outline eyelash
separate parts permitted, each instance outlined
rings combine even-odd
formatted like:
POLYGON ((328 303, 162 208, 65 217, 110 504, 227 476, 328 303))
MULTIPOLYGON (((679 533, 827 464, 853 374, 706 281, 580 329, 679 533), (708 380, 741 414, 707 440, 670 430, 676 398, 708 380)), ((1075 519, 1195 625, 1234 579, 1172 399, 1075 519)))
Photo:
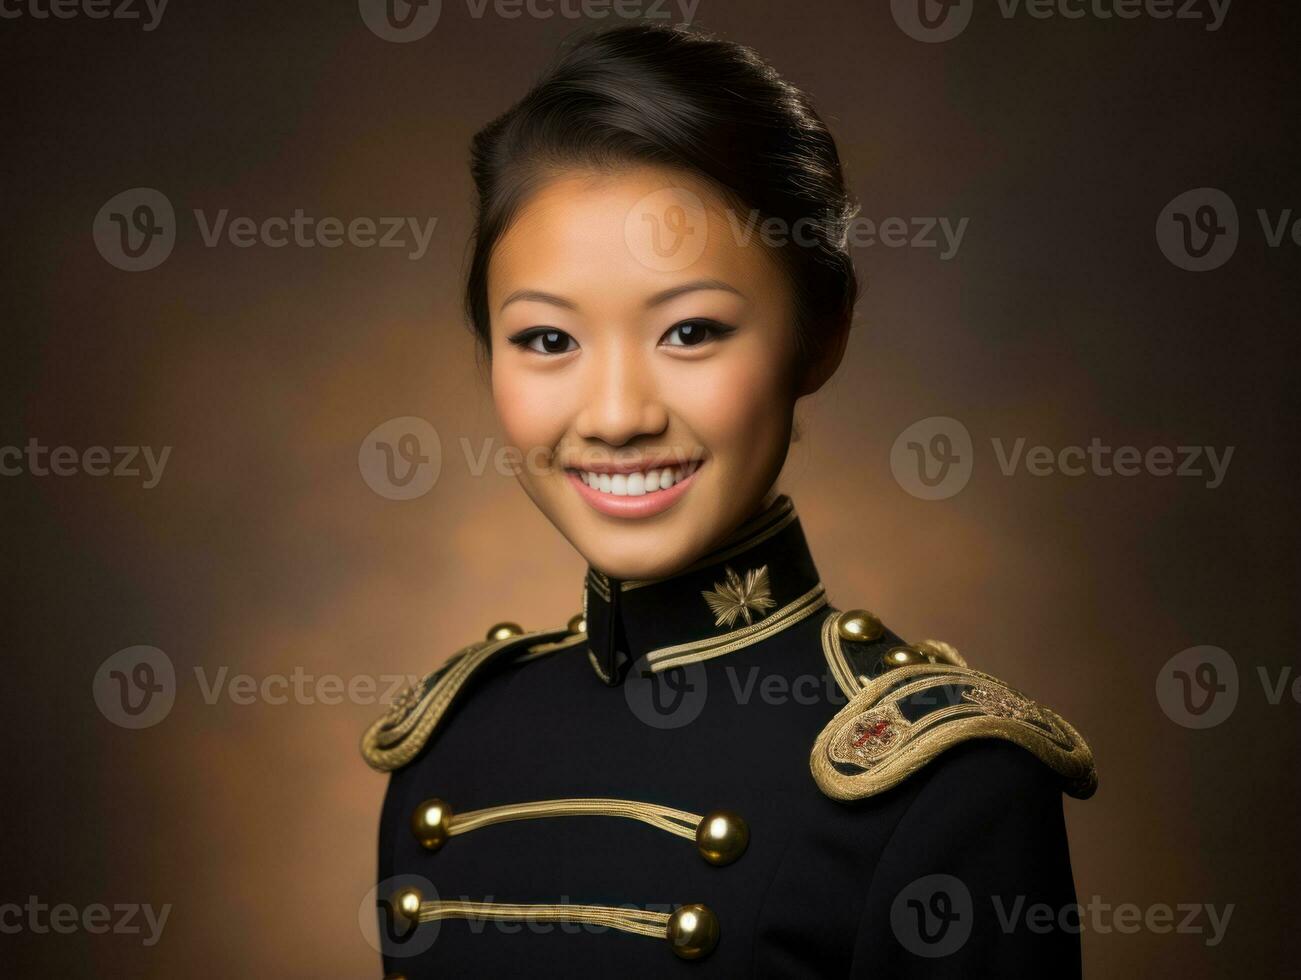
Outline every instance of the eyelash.
MULTIPOLYGON (((711 319, 696 317, 680 321, 669 328, 661 339, 661 345, 686 349, 700 347, 724 338, 734 332, 735 328, 723 324, 711 319), (695 344, 666 344, 663 340, 685 326, 703 326, 706 330, 705 339, 695 344)), ((572 337, 563 330, 547 327, 533 327, 519 332, 509 337, 508 341, 519 348, 550 357, 570 352, 578 347, 572 337), (533 346, 534 342, 548 335, 557 335, 575 345, 559 351, 546 351, 533 346)))

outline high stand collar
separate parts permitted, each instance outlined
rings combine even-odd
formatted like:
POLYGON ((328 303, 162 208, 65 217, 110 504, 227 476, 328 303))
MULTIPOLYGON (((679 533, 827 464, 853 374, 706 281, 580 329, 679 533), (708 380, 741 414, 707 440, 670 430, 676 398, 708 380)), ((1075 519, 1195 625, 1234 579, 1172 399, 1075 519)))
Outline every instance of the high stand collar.
POLYGON ((827 600, 791 500, 783 494, 710 553, 676 574, 657 580, 617 580, 589 566, 585 580, 584 607, 590 661, 598 677, 611 687, 621 684, 630 666, 645 657, 644 667, 654 672, 723 655, 770 637, 826 606, 827 600))

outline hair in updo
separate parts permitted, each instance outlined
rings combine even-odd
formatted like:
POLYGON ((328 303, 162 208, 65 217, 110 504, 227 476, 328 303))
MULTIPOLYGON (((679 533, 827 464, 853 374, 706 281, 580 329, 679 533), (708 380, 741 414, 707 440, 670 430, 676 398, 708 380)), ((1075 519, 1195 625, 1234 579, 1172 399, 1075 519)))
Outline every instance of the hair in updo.
POLYGON ((478 132, 471 144, 471 169, 477 192, 476 222, 465 299, 469 322, 487 356, 491 356, 487 274, 493 249, 531 193, 550 177, 576 167, 602 172, 640 164, 674 167, 710 182, 746 224, 757 211, 756 229, 773 217, 787 233, 774 250, 792 285, 800 352, 808 360, 849 325, 859 288, 846 241, 847 225, 858 210, 846 189, 836 144, 805 93, 784 80, 750 48, 684 27, 637 24, 591 34, 579 39, 518 103, 478 132))

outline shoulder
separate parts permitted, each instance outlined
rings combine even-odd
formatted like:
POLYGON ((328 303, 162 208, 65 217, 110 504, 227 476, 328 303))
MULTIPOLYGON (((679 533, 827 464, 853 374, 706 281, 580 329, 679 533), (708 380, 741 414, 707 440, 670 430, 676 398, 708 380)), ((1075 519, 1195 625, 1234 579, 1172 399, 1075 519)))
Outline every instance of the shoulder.
POLYGON ((586 640, 585 625, 581 616, 575 616, 564 626, 528 633, 515 623, 498 623, 488 630, 485 639, 474 642, 456 651, 440 666, 404 690, 383 715, 369 726, 362 737, 361 752, 366 763, 377 771, 390 772, 403 767, 413 760, 428 742, 453 704, 466 695, 476 681, 495 668, 523 663, 576 645, 586 640))
POLYGON ((996 677, 972 668, 952 645, 931 640, 905 645, 868 611, 831 612, 822 623, 822 649, 836 683, 850 701, 831 718, 817 737, 810 758, 810 768, 819 788, 831 798, 847 801, 878 795, 914 776, 943 755, 948 763, 934 776, 955 784, 969 783, 975 792, 999 795, 1042 784, 1085 799, 1096 790, 1097 780, 1091 749, 1075 729, 1059 715, 996 677))

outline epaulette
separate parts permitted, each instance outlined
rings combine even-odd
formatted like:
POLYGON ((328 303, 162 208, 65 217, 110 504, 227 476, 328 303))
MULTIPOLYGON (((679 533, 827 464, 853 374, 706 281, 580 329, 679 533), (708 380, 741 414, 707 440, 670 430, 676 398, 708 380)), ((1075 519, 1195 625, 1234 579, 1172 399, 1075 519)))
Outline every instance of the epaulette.
POLYGON ((822 648, 837 684, 849 700, 817 737, 809 763, 815 780, 825 794, 840 801, 874 796, 896 785, 950 747, 974 738, 1001 738, 1026 748, 1061 777, 1065 793, 1084 800, 1095 792, 1098 781, 1090 748, 1073 727, 1058 715, 991 676, 971 668, 952 646, 932 640, 903 645, 870 611, 852 610, 828 615, 822 626, 822 648))
POLYGON ((585 625, 580 614, 572 618, 566 627, 527 633, 515 623, 500 623, 489 629, 486 639, 471 644, 454 653, 444 664, 404 690, 392 703, 385 714, 368 728, 362 737, 361 752, 367 764, 377 771, 390 772, 405 766, 423 749, 452 705, 468 690, 471 679, 482 676, 489 667, 520 663, 568 648, 586 640, 585 625))

